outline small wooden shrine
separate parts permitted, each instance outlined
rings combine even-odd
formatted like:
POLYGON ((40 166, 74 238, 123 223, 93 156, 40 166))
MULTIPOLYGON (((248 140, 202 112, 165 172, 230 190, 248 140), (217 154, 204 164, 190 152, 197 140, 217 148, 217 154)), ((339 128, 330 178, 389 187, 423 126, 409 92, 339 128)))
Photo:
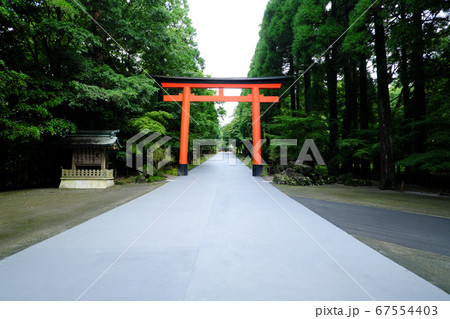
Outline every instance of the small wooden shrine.
POLYGON ((117 137, 118 130, 106 130, 102 131, 79 131, 75 134, 66 135, 64 139, 64 144, 72 149, 72 165, 71 169, 62 169, 60 188, 80 188, 84 189, 97 188, 106 188, 114 185, 114 170, 107 167, 109 150, 118 150, 121 146, 117 137))

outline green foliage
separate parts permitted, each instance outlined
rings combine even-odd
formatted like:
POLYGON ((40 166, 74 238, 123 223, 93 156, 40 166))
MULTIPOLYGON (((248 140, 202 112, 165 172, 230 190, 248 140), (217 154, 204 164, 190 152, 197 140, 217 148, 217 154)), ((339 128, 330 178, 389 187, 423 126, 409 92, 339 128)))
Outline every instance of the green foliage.
MULTIPOLYGON (((68 0, 33 1, 23 0, 0 0, 0 94, 0 150, 5 155, 0 162, 0 188, 15 187, 31 182, 40 166, 47 165, 48 154, 43 150, 36 153, 32 143, 37 140, 50 147, 66 132, 72 132, 78 129, 92 130, 119 129, 122 144, 139 130, 146 129, 173 137, 169 144, 177 151, 181 112, 178 106, 159 103, 157 93, 158 87, 148 74, 188 76, 202 76, 204 61, 201 57, 195 41, 195 31, 188 16, 189 8, 186 0, 137 0, 131 1, 111 0, 75 2, 68 0), (16 172, 22 167, 31 167, 19 179, 16 172)), ((201 124, 192 126, 193 136, 212 138, 219 136, 218 116, 213 103, 200 103, 198 110, 193 106, 192 116, 201 124)), ((56 168, 54 179, 58 179, 58 168, 66 164, 59 160, 48 164, 56 168)), ((125 158, 119 154, 115 157, 116 164, 124 166, 125 158)))
POLYGON ((403 159, 399 160, 396 164, 408 167, 412 167, 424 171, 429 170, 433 172, 450 172, 450 150, 447 145, 450 145, 450 132, 448 128, 450 127, 450 119, 448 116, 444 117, 436 116, 432 117, 430 116, 424 123, 428 128, 429 126, 428 137, 426 143, 428 149, 426 153, 416 153, 406 154, 403 159))
POLYGON ((30 77, 20 72, 13 71, 6 67, 4 62, 0 60, 0 133, 0 140, 8 141, 8 143, 21 143, 34 140, 40 140, 45 134, 54 135, 60 135, 65 131, 73 131, 76 127, 67 120, 53 117, 50 110, 61 103, 61 99, 52 92, 46 92, 40 89, 33 81, 30 77))
MULTIPOLYGON (((303 145, 306 139, 313 139, 322 154, 327 154, 328 150, 327 146, 328 144, 327 124, 326 119, 318 114, 306 114, 302 112, 297 112, 295 117, 288 115, 277 116, 273 118, 273 123, 267 125, 270 131, 275 133, 266 133, 266 137, 270 139, 293 139, 297 140, 297 146, 288 146, 288 161, 296 161, 303 145)), ((278 163, 280 154, 279 147, 270 145, 268 148, 268 157, 274 164, 278 163)))
MULTIPOLYGON (((292 0, 282 1, 268 2, 261 26, 260 36, 250 67, 249 76, 264 76, 286 74, 303 74, 289 92, 283 92, 284 97, 279 105, 273 106, 261 119, 265 138, 298 139, 313 138, 324 156, 326 162, 337 162, 338 173, 357 179, 358 175, 375 178, 380 176, 380 168, 388 162, 379 153, 384 149, 379 145, 387 145, 377 131, 390 126, 396 164, 405 173, 397 178, 415 182, 426 182, 426 174, 448 173, 450 164, 449 150, 450 86, 448 22, 450 6, 447 2, 403 0, 399 1, 385 1, 373 4, 371 0, 292 0), (383 21, 382 30, 386 49, 387 66, 391 73, 384 75, 390 86, 392 122, 373 116, 379 112, 377 95, 378 79, 371 79, 378 64, 376 60, 374 22, 376 16, 383 21), (348 31, 336 42, 337 38, 349 27, 348 31), (337 83, 333 85, 333 77, 337 83)), ((247 105, 240 103, 235 112, 235 119, 224 128, 224 137, 251 138, 251 133, 248 129, 252 119, 247 105)), ((266 144, 263 148, 263 155, 275 164, 279 159, 279 149, 266 144)), ((289 146, 289 159, 293 160, 299 148, 289 146)))
POLYGON ((174 118, 173 114, 163 111, 150 111, 152 112, 147 112, 142 116, 136 119, 130 121, 131 126, 135 128, 139 131, 147 130, 150 132, 157 132, 161 134, 166 134, 166 127, 168 124, 168 120, 174 118))

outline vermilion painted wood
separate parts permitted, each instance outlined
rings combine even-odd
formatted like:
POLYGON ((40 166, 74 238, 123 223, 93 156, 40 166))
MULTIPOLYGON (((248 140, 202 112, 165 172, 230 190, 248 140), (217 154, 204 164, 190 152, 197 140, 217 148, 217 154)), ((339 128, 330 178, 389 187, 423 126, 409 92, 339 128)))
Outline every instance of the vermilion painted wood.
POLYGON ((250 84, 246 83, 238 84, 228 84, 206 83, 170 83, 164 82, 160 85, 165 88, 182 88, 186 86, 190 86, 192 88, 248 88, 253 89, 251 88, 270 89, 277 89, 281 87, 281 83, 272 83, 250 84))
POLYGON ((261 156, 261 144, 260 113, 260 96, 258 87, 254 87, 252 90, 252 120, 253 126, 252 124, 253 134, 253 165, 262 165, 261 156))
MULTIPOLYGON (((242 96, 200 96, 192 94, 191 93, 190 98, 190 102, 252 102, 252 95, 242 96)), ((168 102, 182 102, 183 98, 181 93, 177 95, 166 95, 163 97, 163 101, 168 102)), ((276 96, 265 96, 261 94, 260 97, 260 103, 275 103, 279 102, 279 98, 276 96)))
POLYGON ((189 121, 190 117, 189 115, 190 109, 190 96, 191 88, 188 86, 183 87, 182 105, 181 128, 179 162, 181 164, 187 164, 188 156, 189 121))
POLYGON ((261 150, 260 106, 260 103, 274 103, 279 102, 279 97, 275 96, 265 96, 260 93, 260 89, 276 89, 280 88, 282 83, 247 83, 244 81, 241 83, 182 83, 162 82, 161 86, 165 88, 183 88, 183 93, 176 95, 165 95, 163 99, 167 102, 182 102, 181 136, 180 139, 180 157, 179 164, 187 164, 188 154, 189 120, 190 102, 252 102, 252 119, 253 123, 252 127, 253 135, 253 150, 253 165, 262 165, 261 150), (191 88, 219 88, 219 95, 215 96, 206 96, 191 94, 191 88), (246 96, 224 96, 224 88, 232 88, 251 89, 252 93, 246 96))

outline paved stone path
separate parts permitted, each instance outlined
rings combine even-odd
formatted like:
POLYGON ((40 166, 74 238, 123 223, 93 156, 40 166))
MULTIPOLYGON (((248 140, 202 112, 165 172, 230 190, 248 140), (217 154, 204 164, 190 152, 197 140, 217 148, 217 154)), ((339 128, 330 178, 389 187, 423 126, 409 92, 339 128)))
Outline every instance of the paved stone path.
POLYGON ((450 300, 450 295, 379 254, 279 191, 263 179, 252 177, 250 169, 240 164, 232 154, 222 153, 189 172, 188 177, 179 177, 154 191, 12 256, 0 261, 0 300, 450 300))

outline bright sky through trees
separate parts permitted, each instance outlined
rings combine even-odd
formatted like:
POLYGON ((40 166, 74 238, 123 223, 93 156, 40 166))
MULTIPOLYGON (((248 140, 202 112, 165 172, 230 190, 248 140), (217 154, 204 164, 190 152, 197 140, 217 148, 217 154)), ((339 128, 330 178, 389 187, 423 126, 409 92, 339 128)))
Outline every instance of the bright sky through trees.
MULTIPOLYGON (((197 39, 198 45, 201 55, 205 60, 205 74, 214 77, 246 77, 249 70, 250 63, 259 37, 260 26, 268 0, 229 0, 225 1, 221 0, 189 0, 190 11, 189 15, 192 20, 193 25, 197 31, 197 39)), ((231 119, 233 110, 237 103, 226 103, 227 116, 224 122, 228 123, 231 119)), ((240 89, 235 92, 228 92, 224 93, 230 95, 240 95, 240 89)))

